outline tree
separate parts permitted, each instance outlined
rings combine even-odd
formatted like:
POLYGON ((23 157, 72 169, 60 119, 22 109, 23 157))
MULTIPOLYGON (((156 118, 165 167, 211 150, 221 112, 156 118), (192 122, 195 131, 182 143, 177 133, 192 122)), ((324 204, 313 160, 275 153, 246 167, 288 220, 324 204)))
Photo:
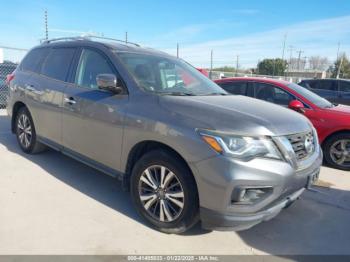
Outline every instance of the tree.
POLYGON ((235 68, 230 66, 222 66, 224 67, 219 67, 213 68, 213 71, 218 71, 227 72, 231 72, 235 71, 235 68))
POLYGON ((340 77, 341 78, 350 78, 350 62, 346 54, 344 53, 339 56, 339 57, 334 63, 334 65, 330 66, 329 70, 331 73, 331 77, 334 78, 340 77))
POLYGON ((306 59, 302 58, 300 58, 300 60, 297 58, 291 58, 289 61, 288 65, 288 69, 289 71, 291 70, 295 70, 299 71, 300 70, 304 70, 306 65, 306 59))
POLYGON ((327 57, 315 56, 311 56, 309 59, 309 68, 313 70, 320 70, 322 71, 326 70, 329 64, 329 61, 327 57))
POLYGON ((280 75, 278 76, 284 75, 284 73, 287 67, 287 63, 286 61, 279 58, 274 58, 276 59, 265 59, 258 63, 257 67, 258 69, 258 73, 262 75, 280 75))

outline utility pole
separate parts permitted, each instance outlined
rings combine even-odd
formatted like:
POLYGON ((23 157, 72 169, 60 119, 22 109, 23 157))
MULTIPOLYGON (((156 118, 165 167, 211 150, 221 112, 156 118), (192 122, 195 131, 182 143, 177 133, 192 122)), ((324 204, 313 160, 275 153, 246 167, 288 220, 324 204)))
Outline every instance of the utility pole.
POLYGON ((291 66, 293 53, 294 47, 290 45, 289 47, 290 55, 289 60, 288 71, 292 70, 291 69, 291 66))
POLYGON ((340 42, 338 42, 337 55, 337 61, 339 58, 340 46, 340 42))
POLYGON ((298 53, 298 63, 297 61, 298 70, 300 70, 300 66, 301 54, 305 52, 301 50, 299 50, 298 53))
POLYGON ((337 72, 336 78, 339 79, 341 69, 344 57, 343 55, 340 60, 340 62, 337 72))
POLYGON ((177 58, 179 58, 179 43, 177 43, 177 58))
POLYGON ((128 32, 126 30, 125 35, 125 43, 128 43, 128 32))
POLYGON ((307 66, 307 61, 308 57, 304 56, 303 58, 304 62, 304 69, 308 68, 307 67, 306 64, 307 66))
POLYGON ((282 60, 284 60, 285 50, 286 41, 287 37, 287 32, 284 36, 283 44, 282 53, 282 60))
POLYGON ((239 55, 237 55, 236 58, 236 74, 234 75, 238 76, 238 72, 239 62, 239 55))
POLYGON ((48 14, 46 9, 44 15, 45 30, 45 39, 48 40, 48 14))
POLYGON ((209 74, 210 79, 212 79, 212 75, 213 65, 213 50, 211 50, 210 65, 210 76, 209 74))

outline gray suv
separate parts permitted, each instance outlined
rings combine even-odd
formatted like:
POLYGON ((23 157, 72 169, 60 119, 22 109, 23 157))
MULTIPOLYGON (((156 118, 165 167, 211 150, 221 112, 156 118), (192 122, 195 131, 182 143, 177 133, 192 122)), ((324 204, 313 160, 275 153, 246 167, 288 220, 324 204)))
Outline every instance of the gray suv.
POLYGON ((304 116, 273 104, 242 96, 230 95, 187 63, 168 54, 134 45, 89 38, 57 39, 45 42, 31 50, 11 76, 8 112, 12 119, 12 131, 16 134, 19 145, 24 152, 32 154, 40 152, 49 147, 59 151, 122 181, 124 188, 130 190, 131 196, 138 213, 151 225, 162 232, 182 233, 201 220, 202 228, 243 230, 273 217, 299 197, 302 193, 318 176, 322 159, 322 155, 314 128, 304 116))

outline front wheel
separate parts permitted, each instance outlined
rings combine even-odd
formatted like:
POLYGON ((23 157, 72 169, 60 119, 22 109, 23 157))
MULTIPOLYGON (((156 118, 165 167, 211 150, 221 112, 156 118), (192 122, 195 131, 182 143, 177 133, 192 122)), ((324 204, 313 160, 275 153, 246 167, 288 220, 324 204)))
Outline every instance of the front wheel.
POLYGON ((196 185, 193 177, 187 166, 183 162, 183 161, 170 153, 160 150, 147 153, 138 161, 133 169, 131 177, 131 193, 133 201, 139 214, 158 230, 167 233, 181 233, 187 230, 197 223, 199 218, 198 209, 198 197, 196 185))
POLYGON ((343 170, 350 170, 350 133, 342 133, 333 136, 326 141, 323 147, 324 149, 324 157, 327 164, 335 168, 343 170))

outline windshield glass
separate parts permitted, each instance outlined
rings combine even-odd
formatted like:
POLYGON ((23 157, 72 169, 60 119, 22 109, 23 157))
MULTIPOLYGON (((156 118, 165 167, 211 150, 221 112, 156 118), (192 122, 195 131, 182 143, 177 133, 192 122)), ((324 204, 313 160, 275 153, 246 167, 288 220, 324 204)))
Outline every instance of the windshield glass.
POLYGON ((193 67, 180 59, 175 59, 153 55, 125 52, 115 52, 139 85, 144 91, 165 95, 225 95, 228 93, 193 67))
POLYGON ((292 89, 305 98, 310 101, 317 106, 321 108, 330 108, 334 106, 332 103, 316 94, 303 87, 298 85, 294 83, 289 83, 287 86, 292 89))

